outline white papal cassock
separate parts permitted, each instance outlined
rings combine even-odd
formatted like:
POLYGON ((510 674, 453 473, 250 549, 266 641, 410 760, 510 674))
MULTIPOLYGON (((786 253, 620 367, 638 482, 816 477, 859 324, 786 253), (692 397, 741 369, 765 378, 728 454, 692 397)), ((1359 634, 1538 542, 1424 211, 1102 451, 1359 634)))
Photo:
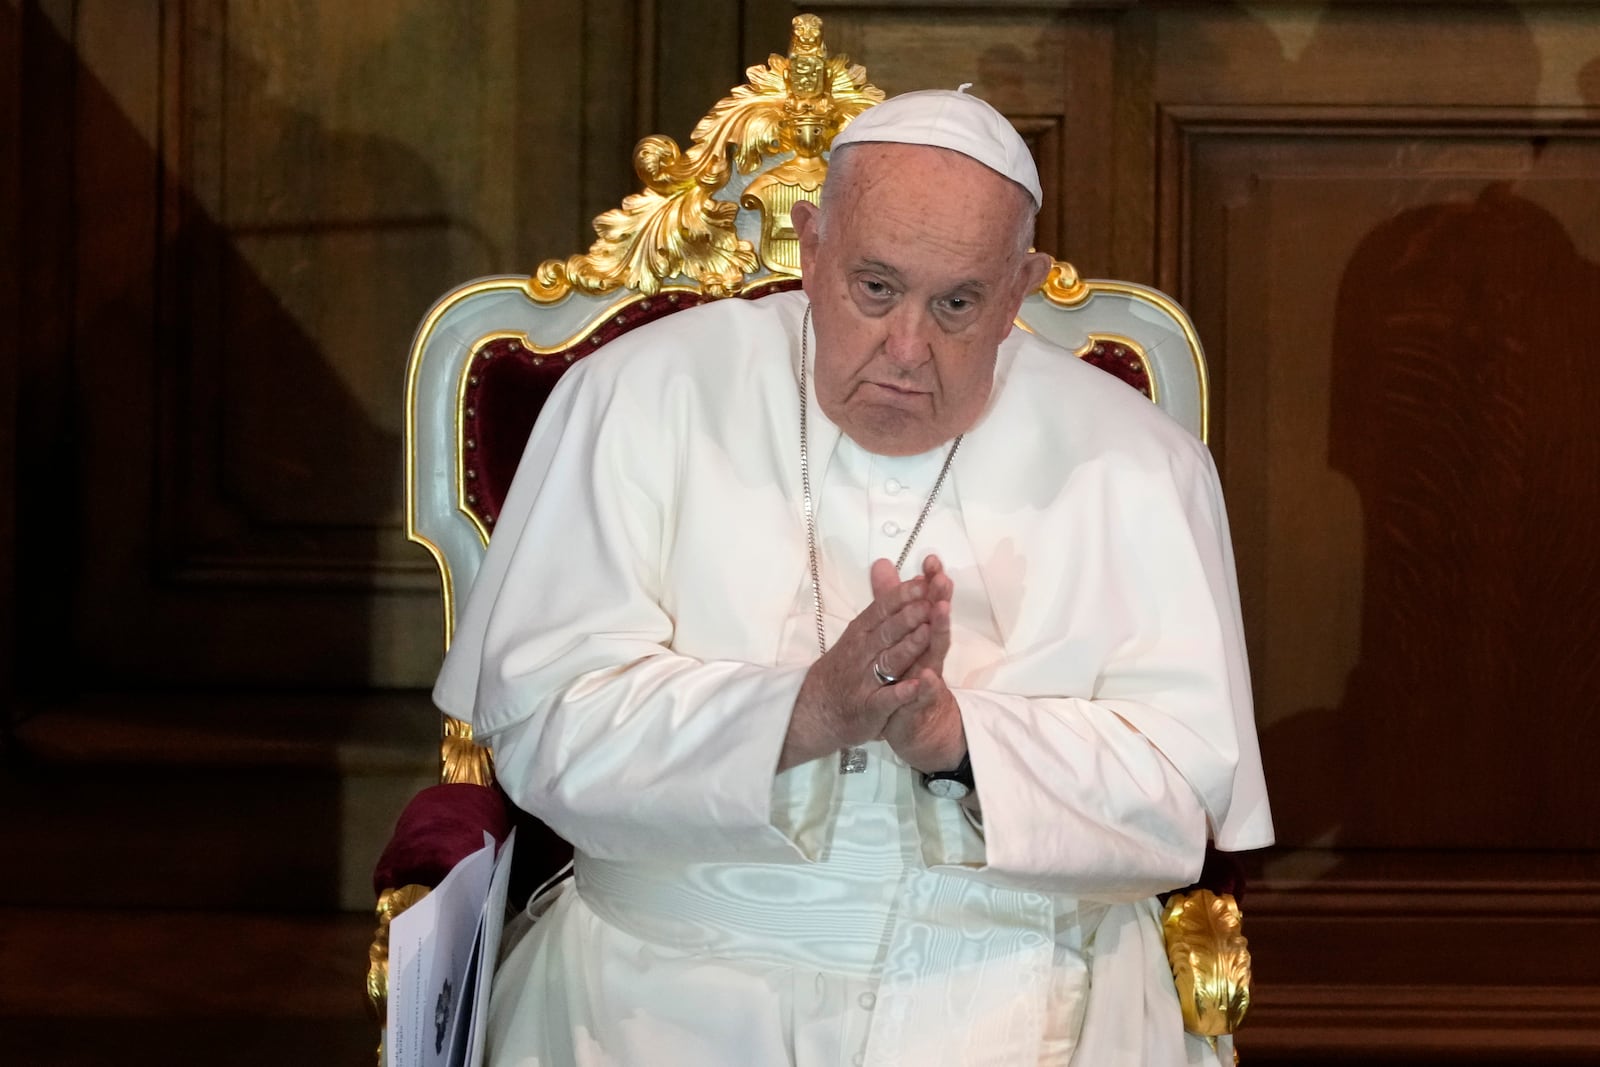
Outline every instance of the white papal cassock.
MULTIPOLYGON (((1152 897, 1196 878, 1208 833, 1225 849, 1271 843, 1224 509, 1206 448, 1127 385, 1018 329, 1001 346, 990 405, 963 443, 911 559, 938 552, 955 581, 953 642, 944 673, 961 706, 979 804, 936 799, 882 742, 871 745, 867 772, 842 776, 833 757, 774 774, 794 700, 816 649, 799 476, 798 385, 803 294, 721 301, 634 331, 569 370, 542 412, 434 694, 493 748, 505 790, 576 846, 576 879, 532 906, 543 918, 510 942, 493 987, 491 1061, 540 1067, 1059 1064, 1130 1067, 1215 1061, 1214 1051, 1184 1034, 1152 897)), ((828 641, 870 602, 869 563, 898 555, 935 479, 946 448, 904 459, 869 455, 824 417, 812 394, 809 415, 828 641)))

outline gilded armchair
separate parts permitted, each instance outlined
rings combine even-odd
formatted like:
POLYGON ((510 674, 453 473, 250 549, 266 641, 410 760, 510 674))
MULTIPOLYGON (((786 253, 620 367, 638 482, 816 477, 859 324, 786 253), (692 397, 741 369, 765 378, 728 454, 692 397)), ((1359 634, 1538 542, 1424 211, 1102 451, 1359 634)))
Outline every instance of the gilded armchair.
MULTIPOLYGON (((642 323, 709 300, 753 298, 799 285, 798 245, 788 212, 799 197, 815 201, 827 173, 826 149, 841 126, 883 96, 845 56, 828 56, 817 17, 800 16, 787 56, 774 55, 699 122, 685 151, 668 137, 647 137, 635 148, 634 163, 644 188, 595 220, 598 238, 586 254, 543 262, 532 274, 480 278, 448 293, 426 314, 413 343, 406 378, 406 487, 408 535, 431 551, 440 569, 447 645, 461 601, 471 586, 533 421, 559 376, 574 362, 642 323)), ((1059 260, 1041 290, 1026 298, 1018 322, 1137 388, 1203 440, 1207 434, 1208 388, 1202 347, 1185 312, 1163 294, 1133 283, 1085 280, 1059 260)), ((493 755, 473 742, 469 726, 446 716, 442 741, 442 786, 413 802, 377 874, 380 924, 368 989, 380 1006, 385 984, 386 923, 479 842, 483 826, 503 834, 511 816, 493 784, 493 755)), ((1239 929, 1238 878, 1219 853, 1211 855, 1201 884, 1170 896, 1166 914, 1167 942, 1189 1030, 1213 1037, 1231 1033, 1249 1005, 1249 956, 1239 929)), ((519 880, 526 887, 566 859, 562 844, 546 831, 530 856, 536 869, 519 880)))

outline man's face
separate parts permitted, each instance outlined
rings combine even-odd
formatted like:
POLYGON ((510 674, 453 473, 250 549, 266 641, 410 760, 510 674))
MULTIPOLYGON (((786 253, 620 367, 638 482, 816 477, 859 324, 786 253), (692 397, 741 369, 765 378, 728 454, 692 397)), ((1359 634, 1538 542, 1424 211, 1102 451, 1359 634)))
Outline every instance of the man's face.
POLYGON ((998 346, 1008 332, 1022 299, 1042 282, 1051 258, 1023 251, 1018 240, 1019 222, 1031 205, 1022 189, 975 161, 946 149, 896 144, 852 145, 832 180, 843 180, 830 194, 825 232, 819 230, 817 209, 796 204, 794 219, 800 242, 804 287, 812 303, 816 338, 815 387, 822 411, 858 444, 880 455, 912 455, 927 451, 969 429, 982 414, 990 395, 998 346))

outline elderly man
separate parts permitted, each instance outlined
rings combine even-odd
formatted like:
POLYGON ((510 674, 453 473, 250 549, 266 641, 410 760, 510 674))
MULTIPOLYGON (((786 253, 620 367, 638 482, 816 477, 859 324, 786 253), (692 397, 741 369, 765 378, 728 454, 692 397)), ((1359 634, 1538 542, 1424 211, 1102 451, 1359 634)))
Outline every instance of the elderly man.
POLYGON ((492 1062, 531 1065, 1138 1065, 1215 1062, 1215 1051, 1184 1034, 1152 898, 1195 878, 1209 833, 1225 848, 1270 842, 1224 513, 1206 449, 1133 390, 1012 325, 1022 299, 1044 279, 1049 258, 1028 251, 1041 188, 1025 145, 999 113, 963 91, 901 95, 863 114, 837 138, 821 208, 796 205, 805 293, 715 303, 635 331, 570 370, 538 421, 435 694, 442 708, 472 721, 510 795, 576 846, 575 879, 529 905, 536 922, 506 948, 491 1001, 492 1062))

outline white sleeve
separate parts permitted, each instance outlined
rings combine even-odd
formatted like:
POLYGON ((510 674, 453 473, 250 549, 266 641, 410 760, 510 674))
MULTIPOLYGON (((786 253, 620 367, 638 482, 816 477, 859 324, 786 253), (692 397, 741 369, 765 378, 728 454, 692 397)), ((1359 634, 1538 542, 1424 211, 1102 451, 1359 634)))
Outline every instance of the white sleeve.
POLYGON ((956 694, 965 720, 983 826, 983 875, 1014 884, 1097 899, 1138 899, 1191 883, 1200 872, 1207 835, 1206 814, 1192 788, 1168 759, 1105 704, 1085 699, 1029 698, 990 692, 961 691, 956 694))
MULTIPOLYGON (((1109 478, 1100 495, 1106 536, 1094 545, 1078 539, 1075 566, 1093 569, 1094 579, 1077 582, 1055 613, 1078 621, 1037 628, 984 689, 957 689, 981 809, 983 857, 924 854, 928 862, 965 862, 989 878, 1100 899, 1133 899, 1184 886, 1198 877, 1207 840, 1232 818, 1250 821, 1251 848, 1270 839, 1226 523, 1209 457, 1197 465, 1175 456, 1171 478, 1109 478), (1106 634, 1109 647, 1091 692, 1069 693, 1052 686, 1052 666, 1076 654, 1071 644, 1084 632, 1086 611, 1090 627, 1106 634)), ((1246 839, 1236 832, 1224 844, 1246 839)))
POLYGON ((801 852, 771 821, 772 788, 779 755, 805 668, 699 660, 672 652, 673 620, 661 606, 662 566, 672 529, 672 485, 681 456, 662 412, 637 410, 610 382, 611 370, 580 365, 569 372, 547 405, 531 438, 434 695, 441 708, 473 722, 476 737, 494 748, 497 778, 512 798, 589 856, 612 859, 801 861, 801 852))

